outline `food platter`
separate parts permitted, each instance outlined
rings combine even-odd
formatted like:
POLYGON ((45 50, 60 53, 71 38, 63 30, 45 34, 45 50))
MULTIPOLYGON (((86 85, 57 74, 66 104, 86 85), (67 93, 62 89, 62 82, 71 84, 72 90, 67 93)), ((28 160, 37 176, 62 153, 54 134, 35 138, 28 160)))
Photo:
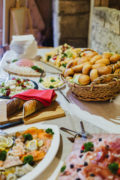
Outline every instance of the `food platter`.
POLYGON ((39 82, 39 86, 43 89, 52 89, 57 90, 59 87, 60 89, 65 87, 65 84, 61 78, 61 77, 54 75, 47 75, 43 78, 40 78, 39 82))
POLYGON ((8 82, 3 82, 3 86, 1 82, 1 84, 2 88, 1 86, 1 92, 3 89, 6 94, 7 92, 7 91, 12 91, 12 94, 5 95, 1 95, 0 98, 4 99, 8 99, 12 96, 19 93, 29 89, 38 89, 38 85, 35 81, 27 79, 19 78, 11 78, 13 79, 6 81, 8 82), (4 89, 4 85, 6 88, 8 85, 9 89, 7 90, 5 87, 4 89), (16 90, 18 89, 16 89, 17 87, 20 88, 21 86, 21 89, 16 90), (23 90, 22 87, 23 85, 24 86, 23 90), (22 83, 22 86, 20 84, 22 83), (15 89, 15 92, 14 90, 15 89))
POLYGON ((48 151, 43 160, 39 161, 41 162, 37 164, 36 167, 34 167, 32 171, 23 176, 24 177, 18 178, 21 180, 32 179, 30 180, 34 179, 44 171, 49 165, 53 160, 57 152, 59 147, 60 139, 59 128, 55 125, 47 125, 46 123, 46 125, 38 123, 37 124, 31 125, 24 125, 19 127, 15 127, 7 130, 6 132, 7 134, 11 134, 19 131, 24 131, 28 129, 28 128, 35 127, 39 129, 46 129, 50 128, 52 129, 54 133, 51 145, 48 151))

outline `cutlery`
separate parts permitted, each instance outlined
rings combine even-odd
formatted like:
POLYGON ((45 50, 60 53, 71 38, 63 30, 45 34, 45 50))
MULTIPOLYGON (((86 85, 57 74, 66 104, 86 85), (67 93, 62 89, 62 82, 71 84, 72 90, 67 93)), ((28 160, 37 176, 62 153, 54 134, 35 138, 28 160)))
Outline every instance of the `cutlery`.
POLYGON ((68 103, 70 103, 69 99, 65 96, 61 89, 57 87, 57 89, 62 95, 64 97, 68 103))
POLYGON ((11 122, 4 124, 0 125, 0 129, 4 129, 16 126, 17 125, 24 124, 23 119, 21 117, 19 120, 15 122, 11 122))
POLYGON ((86 138, 84 139, 88 138, 92 138, 93 136, 85 131, 84 125, 82 121, 80 121, 80 125, 81 129, 82 133, 81 131, 82 137, 82 138, 86 138))

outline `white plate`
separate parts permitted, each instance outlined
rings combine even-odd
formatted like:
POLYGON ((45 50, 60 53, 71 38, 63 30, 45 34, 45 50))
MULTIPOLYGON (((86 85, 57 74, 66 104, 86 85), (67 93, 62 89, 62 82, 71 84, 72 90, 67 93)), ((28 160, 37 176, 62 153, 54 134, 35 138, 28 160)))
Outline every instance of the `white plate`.
POLYGON ((35 127, 39 129, 44 129, 51 128, 53 130, 54 134, 52 142, 50 147, 48 151, 43 160, 38 163, 38 165, 36 165, 32 171, 23 176, 24 177, 19 178, 19 180, 32 180, 34 179, 44 171, 50 164, 53 160, 58 150, 60 142, 60 135, 58 126, 54 125, 43 124, 39 123, 34 123, 36 124, 28 125, 24 125, 12 128, 9 129, 4 132, 7 132, 9 134, 14 133, 18 131, 23 131, 29 128, 30 127, 35 127))
MULTIPOLYGON (((58 87, 59 88, 61 89, 62 88, 66 85, 65 84, 61 78, 60 76, 54 75, 50 74, 52 75, 47 75, 43 78, 42 79, 46 78, 47 77, 55 77, 60 78, 60 80, 64 83, 62 85, 58 87)), ((39 81, 39 86, 43 89, 50 89, 52 88, 47 88, 41 83, 39 81)), ((51 89, 58 90, 56 89, 58 88, 54 88, 51 89)))

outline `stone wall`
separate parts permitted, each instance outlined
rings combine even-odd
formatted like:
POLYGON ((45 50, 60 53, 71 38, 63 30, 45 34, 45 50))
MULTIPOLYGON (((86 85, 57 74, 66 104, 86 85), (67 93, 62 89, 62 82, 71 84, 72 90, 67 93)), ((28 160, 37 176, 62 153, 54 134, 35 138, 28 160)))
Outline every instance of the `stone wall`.
POLYGON ((120 11, 115 9, 104 7, 95 7, 93 12, 92 25, 91 40, 90 47, 95 50, 101 53, 104 51, 117 52, 119 52, 120 54, 120 11))
POLYGON ((87 47, 88 34, 89 24, 90 3, 90 0, 53 0, 53 21, 54 41, 54 45, 57 46, 66 42, 76 47, 87 47))

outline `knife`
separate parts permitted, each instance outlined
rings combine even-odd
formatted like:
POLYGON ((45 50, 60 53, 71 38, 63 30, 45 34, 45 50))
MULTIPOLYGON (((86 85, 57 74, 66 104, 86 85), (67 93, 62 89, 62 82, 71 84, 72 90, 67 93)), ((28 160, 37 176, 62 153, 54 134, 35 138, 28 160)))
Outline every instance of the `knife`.
POLYGON ((19 120, 15 122, 11 122, 4 124, 0 125, 0 129, 4 129, 16 126, 22 124, 24 124, 24 122, 22 118, 19 119, 19 120))

